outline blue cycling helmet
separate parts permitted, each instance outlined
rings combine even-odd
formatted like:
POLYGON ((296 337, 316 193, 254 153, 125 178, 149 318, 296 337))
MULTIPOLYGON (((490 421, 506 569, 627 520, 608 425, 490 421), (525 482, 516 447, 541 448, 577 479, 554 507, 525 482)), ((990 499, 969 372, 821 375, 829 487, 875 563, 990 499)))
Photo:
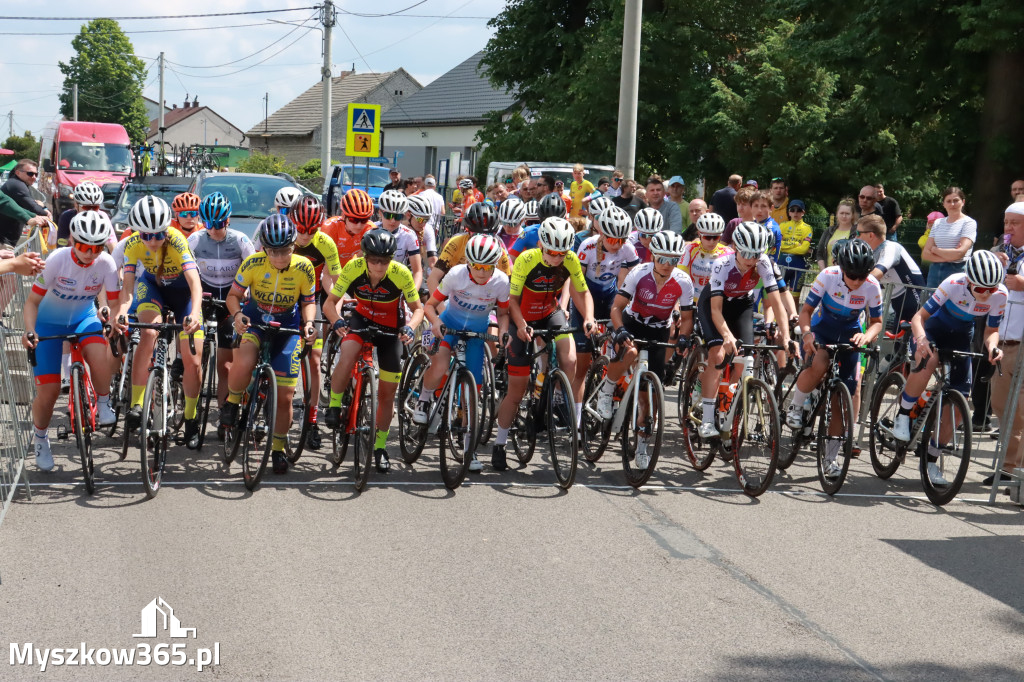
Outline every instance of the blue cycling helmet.
POLYGON ((200 204, 199 209, 200 216, 208 229, 218 229, 224 226, 223 223, 230 217, 232 210, 231 202, 220 192, 213 192, 205 197, 200 204))
POLYGON ((278 214, 273 214, 261 222, 259 226, 260 241, 263 246, 273 248, 278 248, 290 246, 297 240, 297 230, 292 222, 285 216, 278 214))

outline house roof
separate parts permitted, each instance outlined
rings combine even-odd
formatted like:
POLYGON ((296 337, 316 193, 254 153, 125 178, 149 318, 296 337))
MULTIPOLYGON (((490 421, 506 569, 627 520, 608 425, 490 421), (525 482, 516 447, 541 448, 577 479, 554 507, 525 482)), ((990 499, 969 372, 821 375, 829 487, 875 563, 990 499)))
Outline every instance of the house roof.
POLYGON ((492 86, 485 75, 477 71, 484 51, 480 51, 438 78, 422 89, 405 99, 382 115, 382 124, 396 126, 436 124, 452 124, 483 123, 486 114, 492 111, 505 111, 516 103, 515 97, 492 86))
MULTIPOLYGON (((266 134, 271 136, 282 135, 307 135, 320 126, 322 113, 322 82, 318 81, 303 93, 269 116, 265 122, 261 120, 245 134, 250 137, 257 137, 266 134)), ((354 73, 350 71, 344 71, 337 77, 332 78, 332 103, 331 112, 332 118, 345 108, 349 103, 362 101, 363 96, 387 81, 392 76, 405 70, 400 69, 395 71, 376 73, 354 73)))
MULTIPOLYGON (((175 108, 165 112, 164 117, 164 125, 166 129, 170 129, 174 125, 184 119, 194 114, 209 109, 205 106, 191 107, 186 108, 182 107, 175 108)), ((159 118, 154 118, 150 123, 147 138, 159 134, 159 118)))

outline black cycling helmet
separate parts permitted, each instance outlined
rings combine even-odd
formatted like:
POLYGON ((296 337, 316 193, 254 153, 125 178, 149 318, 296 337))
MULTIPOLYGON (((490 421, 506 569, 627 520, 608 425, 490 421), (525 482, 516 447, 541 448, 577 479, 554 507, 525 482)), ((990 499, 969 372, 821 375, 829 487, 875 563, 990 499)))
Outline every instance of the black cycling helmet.
POLYGON ((833 262, 837 262, 838 255, 841 250, 849 243, 850 239, 839 239, 834 242, 831 248, 831 256, 833 262))
POLYGON ((392 257, 395 253, 397 249, 397 241, 394 235, 390 232, 382 228, 376 228, 368 231, 364 234, 361 243, 361 248, 364 254, 368 256, 392 257))
POLYGON ((844 274, 852 279, 863 279, 867 277, 875 266, 873 251, 867 243, 858 239, 848 241, 844 248, 840 249, 836 259, 844 274))
POLYGON ((496 211, 488 204, 482 202, 478 202, 471 205, 463 218, 463 226, 466 231, 473 233, 492 234, 496 233, 498 225, 498 217, 496 211))
POLYGON ((285 216, 278 214, 273 214, 259 223, 259 233, 261 245, 271 248, 280 248, 290 246, 296 241, 297 231, 293 223, 285 216))
POLYGON ((565 203, 559 193, 555 192, 544 196, 538 203, 538 217, 541 222, 550 217, 567 218, 567 213, 565 203))

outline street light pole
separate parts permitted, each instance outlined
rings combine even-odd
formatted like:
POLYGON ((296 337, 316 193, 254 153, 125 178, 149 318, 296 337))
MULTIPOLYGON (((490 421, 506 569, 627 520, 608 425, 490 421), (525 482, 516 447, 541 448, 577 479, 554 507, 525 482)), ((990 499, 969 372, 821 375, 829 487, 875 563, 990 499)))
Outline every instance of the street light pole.
POLYGON ((636 152, 637 108, 638 103, 642 0, 626 0, 624 22, 621 63, 618 123, 615 165, 628 178, 632 178, 635 172, 636 152))

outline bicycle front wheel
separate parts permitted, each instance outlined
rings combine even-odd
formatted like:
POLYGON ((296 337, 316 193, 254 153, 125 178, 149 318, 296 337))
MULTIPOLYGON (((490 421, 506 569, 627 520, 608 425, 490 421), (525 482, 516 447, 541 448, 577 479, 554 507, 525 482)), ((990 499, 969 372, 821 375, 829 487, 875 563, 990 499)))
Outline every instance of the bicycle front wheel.
POLYGON ((170 426, 167 419, 170 397, 164 394, 164 367, 154 367, 148 376, 143 406, 140 439, 140 453, 143 483, 147 497, 152 498, 159 492, 165 467, 168 433, 170 426))
POLYGON ((920 475, 925 494, 934 505, 943 506, 952 500, 958 493, 964 481, 970 462, 972 431, 971 417, 966 400, 960 392, 952 389, 944 389, 929 415, 919 446, 920 462, 920 475))
POLYGON ((586 376, 584 394, 585 398, 581 418, 581 440, 580 444, 584 458, 591 463, 598 462, 607 447, 610 438, 611 420, 603 420, 596 412, 596 406, 599 398, 600 388, 606 374, 608 359, 602 355, 593 362, 586 376))
POLYGON ((482 371, 482 381, 481 385, 479 419, 480 424, 478 446, 490 441, 493 433, 496 420, 497 406, 497 397, 495 387, 495 370, 493 357, 489 345, 484 343, 484 361, 482 371))
POLYGON ((758 497, 768 488, 774 476, 777 462, 780 426, 778 413, 774 397, 768 386, 760 379, 752 378, 747 380, 745 387, 735 399, 745 401, 737 406, 732 427, 732 454, 736 474, 744 493, 752 497, 758 497))
POLYGON ((477 403, 477 390, 473 374, 466 368, 459 368, 454 381, 449 384, 446 399, 445 426, 446 433, 445 444, 440 453, 440 463, 442 478, 446 487, 453 490, 461 485, 466 476, 478 436, 477 403))
POLYGON ((509 439, 519 462, 523 465, 527 464, 532 460, 536 447, 536 441, 537 437, 535 425, 535 400, 533 396, 533 389, 530 385, 520 404, 509 433, 509 439))
POLYGON ((422 454, 430 424, 420 425, 415 423, 412 416, 422 391, 423 376, 430 363, 430 357, 422 351, 412 355, 402 376, 397 396, 397 412, 399 428, 399 442, 403 461, 407 464, 414 464, 422 454))
POLYGON ((354 396, 351 408, 357 410, 355 423, 353 463, 353 470, 355 487, 356 491, 362 491, 368 482, 369 472, 373 462, 373 454, 376 431, 377 393, 376 378, 372 369, 367 368, 362 371, 361 386, 358 397, 354 396))
POLYGON ((548 401, 547 426, 551 459, 555 472, 559 487, 567 489, 573 485, 578 463, 578 444, 574 397, 570 382, 562 370, 556 369, 547 378, 548 401))
POLYGON ((314 397, 311 382, 311 370, 310 359, 307 354, 302 360, 300 365, 299 406, 293 406, 293 424, 298 422, 299 428, 297 440, 293 440, 291 436, 288 437, 286 447, 286 457, 290 464, 294 464, 301 456, 306 444, 306 440, 311 427, 311 421, 314 397))
POLYGON ((631 414, 625 423, 622 456, 624 474, 628 483, 635 488, 644 485, 653 473, 659 457, 664 425, 664 396, 662 384, 654 372, 646 371, 641 375, 630 400, 631 414), (646 405, 647 417, 642 416, 644 402, 646 405))
POLYGON ((899 411, 900 403, 905 384, 905 378, 897 372, 890 372, 874 387, 871 400, 869 438, 869 449, 872 466, 877 476, 884 480, 889 479, 898 469, 903 459, 905 446, 895 439, 892 434, 894 423, 899 411))
POLYGON ((198 443, 200 449, 204 445, 212 401, 216 400, 217 390, 217 351, 215 339, 215 334, 210 334, 203 346, 203 355, 201 369, 201 382, 199 411, 197 415, 198 419, 198 443))
POLYGON ((265 365, 258 368, 246 412, 244 432, 240 436, 238 445, 241 450, 244 485, 251 491, 260 483, 272 450, 274 427, 277 403, 276 376, 269 366, 265 365))
POLYGON ((852 459, 853 408, 852 397, 846 385, 837 380, 827 388, 827 393, 823 398, 826 402, 819 415, 816 449, 816 455, 818 475, 823 491, 829 495, 835 495, 844 483, 852 459))
POLYGON ((72 367, 70 380, 73 393, 72 398, 73 403, 72 424, 77 446, 79 451, 87 494, 92 495, 95 491, 94 468, 92 450, 91 435, 87 421, 87 414, 89 399, 85 384, 84 372, 79 364, 72 367))
POLYGON ((685 450, 688 458, 695 469, 703 471, 710 467, 714 460, 717 448, 708 440, 703 439, 698 432, 703 419, 702 388, 702 378, 703 364, 699 362, 688 363, 684 380, 681 384, 679 395, 679 414, 685 450))

